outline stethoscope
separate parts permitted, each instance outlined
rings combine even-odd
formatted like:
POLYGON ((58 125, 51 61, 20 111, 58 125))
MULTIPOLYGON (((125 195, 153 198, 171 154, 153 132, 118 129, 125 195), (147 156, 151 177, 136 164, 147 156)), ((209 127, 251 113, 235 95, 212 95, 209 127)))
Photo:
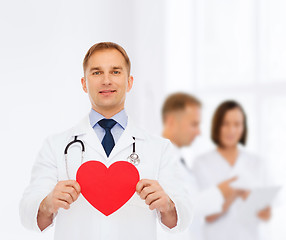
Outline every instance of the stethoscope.
MULTIPOLYGON (((83 142, 83 141, 78 139, 78 136, 75 136, 74 140, 67 144, 64 151, 65 160, 66 172, 69 180, 70 178, 68 170, 68 150, 71 146, 72 144, 76 143, 80 143, 82 149, 81 156, 81 163, 82 165, 85 151, 85 146, 83 142)), ((128 162, 136 166, 140 163, 140 159, 138 155, 135 150, 135 137, 131 137, 134 139, 133 146, 133 150, 131 154, 127 157, 128 162)))

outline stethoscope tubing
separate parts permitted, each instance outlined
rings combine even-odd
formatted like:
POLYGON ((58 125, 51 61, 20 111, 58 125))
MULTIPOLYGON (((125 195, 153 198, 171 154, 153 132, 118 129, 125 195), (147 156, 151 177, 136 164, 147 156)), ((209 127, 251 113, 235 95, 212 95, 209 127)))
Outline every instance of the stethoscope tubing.
MULTIPOLYGON (((70 179, 69 173, 68 170, 68 157, 67 159, 68 154, 68 150, 71 146, 72 144, 76 143, 80 143, 82 148, 81 165, 83 162, 83 156, 85 152, 85 146, 83 142, 83 141, 78 139, 78 136, 75 136, 74 140, 68 143, 64 150, 65 162, 66 167, 66 171, 68 179, 70 179)), ((129 157, 127 158, 129 162, 136 166, 137 165, 141 162, 140 161, 138 154, 136 154, 135 149, 135 137, 131 137, 134 139, 133 146, 133 150, 129 157)))

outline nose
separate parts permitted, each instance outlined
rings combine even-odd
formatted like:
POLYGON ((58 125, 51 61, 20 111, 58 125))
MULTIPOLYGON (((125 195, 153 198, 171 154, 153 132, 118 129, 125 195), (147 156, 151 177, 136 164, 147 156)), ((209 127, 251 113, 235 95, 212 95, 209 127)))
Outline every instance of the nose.
POLYGON ((111 80, 108 74, 104 74, 102 82, 103 85, 111 85, 111 80))
POLYGON ((231 134, 235 134, 236 130, 236 127, 235 126, 231 126, 229 129, 229 133, 231 134))

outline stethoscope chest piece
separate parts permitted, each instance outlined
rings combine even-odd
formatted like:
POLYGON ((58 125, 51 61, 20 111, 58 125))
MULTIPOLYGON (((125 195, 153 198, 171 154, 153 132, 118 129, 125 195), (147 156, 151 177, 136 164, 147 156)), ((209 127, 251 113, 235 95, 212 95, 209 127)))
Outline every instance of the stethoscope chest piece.
POLYGON ((127 158, 129 162, 136 166, 140 163, 140 159, 138 155, 137 154, 133 152, 134 153, 130 154, 131 155, 127 158))
POLYGON ((128 161, 129 162, 135 166, 136 166, 140 163, 140 159, 138 155, 137 153, 136 155, 135 146, 135 137, 133 137, 134 142, 133 143, 133 151, 127 159, 128 161))

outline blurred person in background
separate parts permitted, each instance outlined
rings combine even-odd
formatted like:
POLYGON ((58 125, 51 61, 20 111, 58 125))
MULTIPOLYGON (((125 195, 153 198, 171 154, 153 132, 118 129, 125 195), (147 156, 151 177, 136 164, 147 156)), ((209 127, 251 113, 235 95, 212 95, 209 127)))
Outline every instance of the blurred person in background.
POLYGON ((230 198, 224 202, 222 211, 216 214, 211 214, 205 218, 204 233, 206 240, 253 240, 260 239, 259 234, 259 222, 269 220, 271 216, 271 208, 267 207, 258 211, 256 216, 257 220, 254 225, 248 226, 237 217, 240 209, 251 192, 251 186, 262 187, 265 183, 265 170, 263 162, 256 156, 251 154, 239 145, 245 145, 247 138, 247 121, 245 112, 240 104, 234 101, 225 101, 215 111, 212 122, 211 137, 216 146, 215 149, 197 158, 194 163, 193 170, 199 185, 200 189, 208 189, 227 179, 234 177, 235 181, 230 185, 229 190, 230 198), (244 189, 232 187, 232 184, 244 179, 249 186, 244 189))
POLYGON ((229 185, 232 179, 224 181, 203 191, 199 191, 192 169, 188 167, 186 162, 181 155, 180 151, 181 147, 190 146, 197 136, 200 135, 201 109, 201 102, 193 96, 185 93, 174 93, 167 98, 164 103, 162 108, 163 130, 162 135, 173 143, 177 148, 180 159, 181 173, 189 190, 189 193, 195 204, 195 214, 192 226, 184 233, 175 234, 159 233, 159 237, 162 239, 195 239, 193 240, 201 239, 201 227, 203 219, 208 215, 222 211, 222 206, 225 200, 229 198, 229 185))

